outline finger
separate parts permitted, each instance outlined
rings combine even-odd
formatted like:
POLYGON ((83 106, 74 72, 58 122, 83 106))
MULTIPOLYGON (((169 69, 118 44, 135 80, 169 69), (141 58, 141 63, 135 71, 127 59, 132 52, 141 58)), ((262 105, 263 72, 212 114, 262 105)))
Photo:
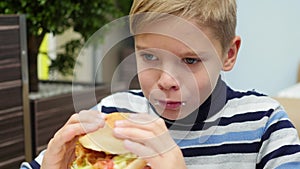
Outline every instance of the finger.
POLYGON ((160 154, 164 153, 169 150, 176 146, 176 144, 167 131, 160 134, 161 135, 156 135, 152 132, 150 131, 144 130, 137 128, 115 128, 114 131, 115 136, 118 138, 122 139, 126 139, 134 141, 152 148, 155 152, 160 154))
POLYGON ((68 147, 66 154, 69 156, 65 157, 66 162, 64 163, 67 165, 66 168, 71 167, 69 166, 73 164, 72 163, 75 159, 75 146, 78 139, 73 139, 75 140, 72 140, 68 146, 69 148, 68 147))
POLYGON ((104 114, 98 111, 92 110, 83 110, 78 113, 73 114, 67 122, 66 124, 72 124, 80 122, 94 122, 95 120, 99 122, 100 123, 102 122, 104 118, 104 114))
POLYGON ((167 130, 165 123, 161 118, 157 118, 149 115, 137 114, 138 115, 133 115, 128 118, 128 120, 120 120, 115 122, 115 126, 118 127, 137 128, 139 128, 143 130, 154 131, 155 134, 158 135, 167 130))
MULTIPOLYGON (((78 130, 78 133, 82 134, 91 132, 99 128, 99 127, 103 127, 105 123, 104 120, 102 113, 100 113, 97 111, 81 111, 80 113, 76 113, 72 115, 68 121, 63 127, 62 129, 66 128, 68 129, 70 125, 75 126, 76 126, 76 130, 78 130), (79 124, 81 125, 81 127, 80 129, 78 125, 79 124), (78 124, 77 125, 73 125, 76 124, 78 124), (77 129, 79 128, 79 130, 77 129), (83 132, 82 130, 83 128, 83 132)), ((71 134, 75 133, 74 132, 74 131, 70 133, 71 134)), ((61 132, 63 131, 58 131, 61 132)))
POLYGON ((49 144, 48 145, 47 151, 46 151, 44 156, 45 158, 43 159, 41 168, 43 168, 46 166, 52 166, 54 163, 57 168, 69 168, 71 163, 74 161, 75 157, 75 147, 77 140, 78 142, 78 136, 77 138, 75 137, 74 139, 67 143, 62 146, 57 144, 57 143, 54 138, 50 140, 49 144))
POLYGON ((74 138, 83 134, 97 130, 100 127, 98 123, 77 123, 75 124, 70 124, 65 126, 59 130, 57 132, 51 140, 49 144, 56 145, 51 147, 53 147, 52 151, 55 153, 59 153, 64 147, 66 143, 71 142, 69 141, 76 139, 74 138))
POLYGON ((73 140, 78 136, 87 133, 92 132, 103 126, 104 126, 104 121, 101 116, 101 118, 99 118, 99 111, 98 113, 96 112, 88 111, 86 114, 93 118, 90 118, 85 115, 80 115, 80 113, 77 113, 71 116, 66 124, 60 129, 56 132, 54 136, 50 141, 47 147, 51 147, 51 150, 52 154, 59 153, 65 151, 65 145, 72 140, 73 140), (79 120, 81 117, 82 121, 79 120))
POLYGON ((152 167, 150 168, 174 168, 174 164, 172 164, 169 162, 176 163, 175 166, 179 165, 178 166, 180 169, 180 166, 185 166, 184 161, 182 158, 182 154, 180 149, 178 148, 180 147, 175 147, 171 149, 167 152, 162 154, 160 153, 155 152, 154 150, 142 144, 130 141, 131 140, 124 140, 124 145, 128 150, 142 158, 152 167), (162 166, 162 163, 166 163, 166 164, 162 166))
POLYGON ((103 126, 102 124, 95 122, 93 123, 80 123, 72 124, 65 126, 60 130, 56 133, 54 137, 58 138, 60 141, 65 143, 71 140, 75 137, 84 134, 89 133, 95 131, 103 126))
POLYGON ((155 122, 158 118, 159 120, 159 117, 150 115, 145 113, 130 113, 128 117, 128 120, 138 124, 144 124, 155 122))
POLYGON ((145 159, 145 160, 149 158, 153 158, 155 156, 159 156, 161 155, 157 153, 152 149, 142 144, 128 140, 124 140, 124 145, 127 150, 135 154, 141 158, 145 159))
POLYGON ((79 119, 79 121, 84 123, 85 122, 93 122, 94 120, 98 120, 99 122, 103 122, 105 117, 103 116, 106 116, 102 113, 98 111, 92 110, 83 110, 85 111, 81 111, 78 113, 79 119))
MULTIPOLYGON (((150 131, 141 129, 139 128, 129 128, 121 127, 123 128, 117 127, 113 129, 114 134, 117 138, 124 139, 132 139, 137 141, 141 140, 152 139, 150 138, 156 137, 154 133, 150 131)), ((143 141, 139 141, 141 142, 143 141)))
POLYGON ((65 124, 66 125, 76 123, 78 123, 79 119, 78 121, 79 117, 78 119, 78 113, 74 113, 67 121, 65 124))

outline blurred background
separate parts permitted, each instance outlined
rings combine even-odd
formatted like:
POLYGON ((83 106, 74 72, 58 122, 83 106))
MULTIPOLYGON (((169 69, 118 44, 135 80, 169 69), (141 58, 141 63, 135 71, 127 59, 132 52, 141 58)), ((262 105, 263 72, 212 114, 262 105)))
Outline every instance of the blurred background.
POLYGON ((255 0, 247 1, 241 0, 237 0, 238 14, 237 34, 241 36, 242 40, 242 43, 239 55, 235 68, 230 72, 225 74, 225 78, 232 87, 245 90, 254 89, 269 95, 276 96, 281 91, 295 84, 297 80, 297 74, 300 61, 300 45, 299 41, 300 37, 300 22, 298 22, 300 15, 299 7, 300 5, 300 1, 296 0, 282 1, 262 0, 264 1, 255 0))

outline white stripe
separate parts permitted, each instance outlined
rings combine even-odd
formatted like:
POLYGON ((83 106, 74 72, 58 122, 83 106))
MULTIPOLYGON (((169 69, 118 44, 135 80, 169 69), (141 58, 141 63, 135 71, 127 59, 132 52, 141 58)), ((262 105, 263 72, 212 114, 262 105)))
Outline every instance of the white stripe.
POLYGON ((32 169, 28 162, 22 162, 20 168, 21 169, 32 169))
POLYGON ((220 116, 225 117, 231 117, 235 115, 242 114, 250 112, 265 111, 268 109, 277 109, 280 105, 278 102, 268 97, 262 96, 257 96, 252 95, 248 96, 245 96, 241 98, 238 98, 230 100, 227 103, 221 111, 215 115, 205 121, 211 122, 214 121, 220 117, 220 116))
POLYGON ((253 168, 253 164, 248 163, 244 163, 234 162, 236 163, 230 162, 225 163, 227 164, 211 164, 207 165, 209 164, 195 165, 187 166, 188 169, 202 169, 200 168, 207 169, 237 169, 235 168, 244 169, 255 169, 255 165, 253 168))
POLYGON ((246 144, 261 141, 258 139, 254 140, 246 140, 230 141, 226 141, 221 143, 215 144, 200 144, 200 143, 196 145, 183 146, 179 148, 185 149, 188 148, 201 148, 206 147, 219 146, 227 144, 235 144, 233 143, 242 144, 246 144))
POLYGON ((125 92, 121 92, 109 96, 104 99, 102 99, 101 104, 102 105, 104 105, 108 107, 114 107, 125 108, 130 110, 136 112, 144 113, 148 111, 147 101, 146 98, 143 98, 139 96, 129 93, 125 92))
POLYGON ((256 153, 252 153, 250 154, 225 154, 210 156, 187 157, 185 157, 186 163, 189 169, 191 168, 195 168, 199 169, 199 165, 201 168, 218 169, 222 168, 223 169, 231 169, 238 168, 247 169, 251 169, 255 168, 256 160, 256 153))
POLYGON ((40 166, 42 163, 42 159, 43 161, 44 154, 46 151, 47 150, 43 150, 35 159, 35 160, 40 166))

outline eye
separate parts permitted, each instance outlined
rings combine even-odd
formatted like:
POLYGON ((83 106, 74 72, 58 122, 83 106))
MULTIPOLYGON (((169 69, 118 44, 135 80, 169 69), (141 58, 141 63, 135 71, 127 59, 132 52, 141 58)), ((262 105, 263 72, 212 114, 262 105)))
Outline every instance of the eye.
POLYGON ((184 62, 187 64, 195 64, 201 61, 200 59, 196 58, 184 58, 183 61, 184 62))
POLYGON ((141 55, 145 58, 143 59, 150 61, 157 60, 157 57, 151 54, 145 54, 147 53, 141 55))

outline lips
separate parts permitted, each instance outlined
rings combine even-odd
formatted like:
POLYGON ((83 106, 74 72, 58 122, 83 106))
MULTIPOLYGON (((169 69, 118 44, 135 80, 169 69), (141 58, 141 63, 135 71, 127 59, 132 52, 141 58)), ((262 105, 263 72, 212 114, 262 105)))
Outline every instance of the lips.
POLYGON ((174 110, 179 110, 177 109, 181 108, 182 105, 184 105, 184 102, 176 101, 169 101, 157 100, 156 102, 157 104, 155 105, 158 105, 163 108, 165 109, 174 110))

